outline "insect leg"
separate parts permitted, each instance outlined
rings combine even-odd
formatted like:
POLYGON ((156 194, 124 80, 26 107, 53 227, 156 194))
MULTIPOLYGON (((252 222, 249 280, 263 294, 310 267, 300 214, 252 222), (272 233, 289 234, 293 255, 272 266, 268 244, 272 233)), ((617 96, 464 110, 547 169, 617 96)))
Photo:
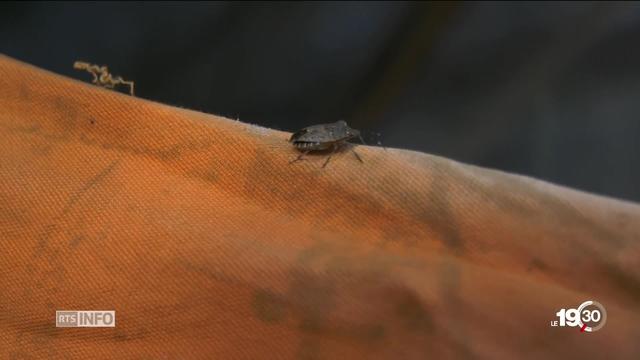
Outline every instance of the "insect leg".
POLYGON ((363 163, 363 160, 361 158, 353 148, 351 150, 358 160, 362 163, 363 163))
POLYGON ((131 96, 135 96, 134 91, 134 81, 122 81, 123 84, 129 85, 130 89, 130 94, 131 96))
POLYGON ((295 159, 289 162, 289 164, 291 164, 300 160, 304 160, 303 157, 304 156, 308 154, 311 150, 308 150, 306 151, 301 154, 295 159))
MULTIPOLYGON (((354 153, 360 162, 363 163, 362 159, 360 157, 355 151, 352 147, 353 154, 354 153)), ((361 135, 358 135, 358 136, 360 140, 363 145, 367 145, 366 144, 361 135)), ((386 148, 384 148, 385 150, 386 152, 386 148)))
POLYGON ((92 83, 97 84, 98 82, 98 76, 96 73, 95 65, 92 65, 88 63, 79 61, 77 61, 73 64, 74 69, 80 70, 84 70, 90 73, 93 77, 92 83))
POLYGON ((334 144, 333 146, 333 150, 332 151, 327 158, 327 159, 324 163, 322 167, 323 168, 327 167, 326 166, 329 162, 335 152, 338 148, 339 146, 334 144))
POLYGON ((88 67, 90 67, 90 64, 85 62, 79 61, 75 61, 73 67, 75 68, 73 69, 82 70, 87 70, 88 67))
POLYGON ((96 73, 92 72, 91 73, 93 76, 92 83, 97 85, 99 83, 98 76, 96 73))
POLYGON ((94 84, 98 84, 99 82, 98 67, 95 65, 90 65, 86 70, 93 76, 92 83, 94 84))
POLYGON ((125 81, 122 77, 118 76, 117 78, 113 79, 112 84, 118 84, 127 85, 129 88, 131 97, 132 96, 134 96, 134 82, 132 81, 125 81))
POLYGON ((327 159, 324 163, 322 167, 323 168, 325 168, 328 163, 330 160, 333 154, 333 151, 327 158, 327 159))

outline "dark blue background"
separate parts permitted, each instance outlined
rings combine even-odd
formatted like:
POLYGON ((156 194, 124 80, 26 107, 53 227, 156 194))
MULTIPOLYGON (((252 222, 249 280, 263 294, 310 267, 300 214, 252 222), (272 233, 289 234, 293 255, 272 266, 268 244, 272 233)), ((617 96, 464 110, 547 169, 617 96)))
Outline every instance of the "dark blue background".
POLYGON ((585 190, 639 201, 640 189, 640 5, 605 3, 244 3, 1 3, 0 8, 0 52, 55 72, 89 81, 91 75, 71 69, 75 59, 108 65, 113 74, 134 80, 139 97, 226 116, 261 125, 291 131, 308 125, 344 119, 370 135, 379 132, 384 145, 433 153, 466 162, 528 175, 585 190))

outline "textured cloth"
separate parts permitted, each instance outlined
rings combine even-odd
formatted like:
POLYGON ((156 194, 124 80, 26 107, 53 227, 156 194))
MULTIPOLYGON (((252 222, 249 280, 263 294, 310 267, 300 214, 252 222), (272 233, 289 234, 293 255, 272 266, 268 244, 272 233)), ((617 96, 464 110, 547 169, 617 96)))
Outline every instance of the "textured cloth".
POLYGON ((113 358, 304 358, 533 358, 639 358, 640 350, 640 206, 416 152, 358 146, 362 164, 348 150, 337 153, 323 170, 324 157, 309 155, 308 160, 287 164, 299 154, 287 141, 289 134, 135 98, 49 73, 0 56, 0 358, 113 358), (609 312, 606 326, 596 333, 582 333, 576 328, 552 328, 550 324, 559 308, 574 308, 587 299, 601 302, 609 312), (116 310, 116 328, 55 328, 55 310, 116 310))

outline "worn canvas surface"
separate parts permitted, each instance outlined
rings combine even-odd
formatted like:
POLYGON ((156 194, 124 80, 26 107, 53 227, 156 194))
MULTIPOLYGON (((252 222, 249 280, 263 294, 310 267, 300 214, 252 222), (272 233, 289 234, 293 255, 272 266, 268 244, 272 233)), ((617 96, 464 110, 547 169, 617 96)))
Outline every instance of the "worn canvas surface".
POLYGON ((20 359, 151 358, 294 358, 298 359, 457 358, 638 358, 640 354, 640 209, 639 205, 591 195, 523 177, 461 164, 442 158, 404 150, 357 146, 362 164, 349 151, 339 152, 323 170, 323 155, 288 165, 298 154, 287 141, 290 134, 128 96, 43 71, 6 57, 0 57, 0 358, 20 359), (585 300, 597 300, 607 308, 607 324, 596 333, 582 333, 576 328, 552 328, 558 309, 576 307, 585 300), (115 328, 55 328, 55 310, 116 310, 115 328))

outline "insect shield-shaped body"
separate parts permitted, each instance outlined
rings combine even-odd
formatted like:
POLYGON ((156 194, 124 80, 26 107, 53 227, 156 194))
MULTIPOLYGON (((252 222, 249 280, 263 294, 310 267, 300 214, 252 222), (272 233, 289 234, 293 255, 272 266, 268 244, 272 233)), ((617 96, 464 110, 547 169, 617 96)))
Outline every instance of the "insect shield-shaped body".
MULTIPOLYGON (((323 169, 327 165, 333 154, 337 150, 350 140, 358 137, 363 144, 364 143, 359 131, 349 127, 345 121, 342 120, 334 123, 315 125, 304 128, 292 135, 289 141, 299 150, 303 152, 297 158, 290 162, 291 163, 304 159, 302 157, 312 151, 333 150, 323 165, 323 169)), ((360 162, 362 161, 359 155, 352 148, 351 150, 360 162)))

